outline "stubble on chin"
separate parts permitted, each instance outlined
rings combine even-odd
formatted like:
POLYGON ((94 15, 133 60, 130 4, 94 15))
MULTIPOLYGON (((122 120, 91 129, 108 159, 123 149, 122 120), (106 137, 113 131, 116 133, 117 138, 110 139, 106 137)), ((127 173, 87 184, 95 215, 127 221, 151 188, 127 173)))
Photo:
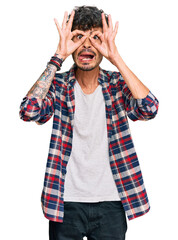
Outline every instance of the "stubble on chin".
POLYGON ((91 67, 87 66, 89 67, 85 66, 87 67, 83 66, 83 67, 76 64, 79 69, 85 71, 90 71, 96 68, 98 66, 91 67))

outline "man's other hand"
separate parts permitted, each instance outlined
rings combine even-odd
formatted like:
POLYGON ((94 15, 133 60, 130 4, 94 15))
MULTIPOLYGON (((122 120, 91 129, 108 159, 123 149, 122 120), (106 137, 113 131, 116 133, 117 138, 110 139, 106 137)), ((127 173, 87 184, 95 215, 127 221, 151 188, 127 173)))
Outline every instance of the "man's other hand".
POLYGON ((111 20, 111 16, 109 13, 108 19, 109 27, 107 24, 104 13, 102 13, 102 19, 103 29, 103 33, 99 32, 101 31, 96 31, 91 35, 90 39, 93 46, 106 58, 112 63, 114 64, 117 56, 118 52, 117 48, 115 44, 115 39, 118 29, 119 22, 117 21, 115 25, 115 27, 113 30, 112 18, 111 20), (102 43, 97 43, 97 42, 93 37, 93 35, 97 35, 100 38, 101 42, 102 43))

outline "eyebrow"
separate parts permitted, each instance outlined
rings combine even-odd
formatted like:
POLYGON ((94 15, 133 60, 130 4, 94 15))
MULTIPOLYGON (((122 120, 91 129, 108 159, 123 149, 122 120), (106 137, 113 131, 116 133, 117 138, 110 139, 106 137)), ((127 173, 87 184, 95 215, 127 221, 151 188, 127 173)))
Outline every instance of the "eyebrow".
POLYGON ((92 30, 94 31, 90 31, 90 35, 94 32, 98 30, 92 30))
POLYGON ((95 31, 90 31, 90 35, 94 32, 97 30, 93 30, 95 31))
POLYGON ((92 30, 94 31, 90 31, 90 35, 94 32, 98 30, 92 30))

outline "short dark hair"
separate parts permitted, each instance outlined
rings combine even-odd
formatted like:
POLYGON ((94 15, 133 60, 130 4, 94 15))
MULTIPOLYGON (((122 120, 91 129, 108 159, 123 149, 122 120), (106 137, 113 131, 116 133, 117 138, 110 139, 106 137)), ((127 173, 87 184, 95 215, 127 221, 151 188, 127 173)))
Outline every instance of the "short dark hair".
MULTIPOLYGON (((75 6, 75 7, 73 10, 75 11, 74 20, 73 18, 73 23, 71 31, 75 30, 76 29, 82 30, 84 31, 92 29, 90 28, 101 27, 101 28, 103 27, 101 13, 105 12, 102 9, 99 10, 97 7, 93 6, 86 6, 84 5, 79 7, 75 6)), ((107 24, 108 24, 108 15, 105 13, 105 16, 107 24)), ((69 14, 67 22, 68 22, 69 19, 71 14, 69 14)))

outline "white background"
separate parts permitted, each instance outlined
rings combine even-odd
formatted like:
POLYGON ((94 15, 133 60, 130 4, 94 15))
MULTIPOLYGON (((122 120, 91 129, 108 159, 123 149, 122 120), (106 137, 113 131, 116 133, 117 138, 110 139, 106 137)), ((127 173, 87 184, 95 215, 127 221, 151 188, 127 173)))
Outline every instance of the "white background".
MULTIPOLYGON (((155 119, 145 122, 139 121, 135 122, 129 121, 133 139, 138 156, 151 207, 150 212, 143 216, 128 222, 127 240, 177 239, 177 218, 178 212, 177 189, 177 163, 178 159, 177 152, 177 135, 178 131, 177 122, 177 80, 178 46, 177 25, 178 19, 176 1, 150 0, 151 1, 136 0, 82 1, 69 0, 61 1, 32 0, 28 1, 17 0, 15 1, 3 1, 0 7, 1 41, 0 47, 1 61, 1 142, 0 207, 0 214, 1 224, 0 239, 6 240, 15 239, 31 240, 48 239, 48 221, 43 215, 40 201, 52 127, 52 118, 45 124, 40 126, 32 122, 25 122, 19 119, 19 107, 22 99, 38 78, 45 68, 47 63, 56 50, 59 39, 57 30, 53 20, 55 16, 61 24, 65 10, 71 12, 74 6, 87 5, 94 5, 104 10, 107 14, 111 14, 114 24, 118 19, 119 27, 116 42, 120 54, 127 65, 160 101, 159 111, 155 119)), ((107 70, 118 70, 104 58, 101 67, 107 70)), ((63 64, 62 71, 67 71, 74 62, 70 56, 63 64)))

